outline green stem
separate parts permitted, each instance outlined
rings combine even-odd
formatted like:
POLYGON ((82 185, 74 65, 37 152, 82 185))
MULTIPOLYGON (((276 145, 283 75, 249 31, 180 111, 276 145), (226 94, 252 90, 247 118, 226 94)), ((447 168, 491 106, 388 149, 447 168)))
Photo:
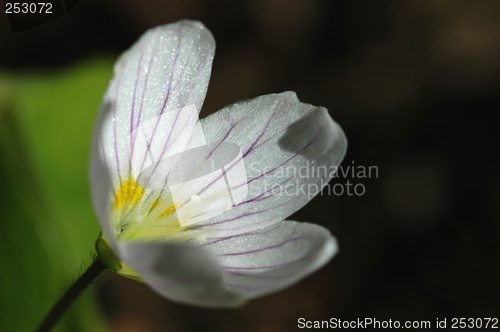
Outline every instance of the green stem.
POLYGON ((100 259, 95 259, 91 265, 88 268, 67 291, 54 306, 35 332, 48 332, 54 327, 75 299, 93 283, 105 274, 109 269, 98 260, 100 259))

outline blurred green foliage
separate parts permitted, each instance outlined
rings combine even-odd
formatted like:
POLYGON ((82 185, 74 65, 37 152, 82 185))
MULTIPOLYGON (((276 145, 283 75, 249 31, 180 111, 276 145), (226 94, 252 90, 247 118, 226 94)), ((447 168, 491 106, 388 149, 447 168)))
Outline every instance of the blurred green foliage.
MULTIPOLYGON (((92 128, 101 99, 111 75, 113 59, 108 58, 98 58, 74 65, 60 72, 30 73, 0 73, 0 276, 0 310, 4 316, 0 321, 0 331, 33 331, 60 296, 80 273, 82 269, 90 264, 95 241, 100 231, 91 203, 88 182, 88 159, 92 128)), ((93 292, 88 290, 70 309, 55 331, 104 331, 103 319, 93 292)))

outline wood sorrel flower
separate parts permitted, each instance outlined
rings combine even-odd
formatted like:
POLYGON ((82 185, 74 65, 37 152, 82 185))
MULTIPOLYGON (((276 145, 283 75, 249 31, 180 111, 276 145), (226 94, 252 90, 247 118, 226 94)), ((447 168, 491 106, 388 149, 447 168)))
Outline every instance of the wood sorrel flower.
POLYGON ((325 228, 307 223, 284 220, 314 197, 333 176, 346 151, 346 139, 340 127, 331 118, 325 108, 301 103, 293 92, 267 95, 233 104, 199 122, 198 115, 206 95, 216 43, 210 32, 200 22, 182 21, 148 30, 116 63, 114 76, 105 95, 94 135, 91 160, 91 186, 93 201, 105 237, 97 241, 100 260, 117 273, 144 281, 157 292, 172 300, 201 306, 224 307, 239 305, 247 300, 277 291, 291 285, 325 264, 337 251, 336 241, 325 228))

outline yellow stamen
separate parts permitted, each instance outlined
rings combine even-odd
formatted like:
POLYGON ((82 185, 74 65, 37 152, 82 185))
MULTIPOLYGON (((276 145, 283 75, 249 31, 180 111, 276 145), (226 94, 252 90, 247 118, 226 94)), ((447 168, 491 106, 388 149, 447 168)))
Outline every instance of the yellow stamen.
POLYGON ((164 239, 178 240, 201 239, 204 237, 203 232, 193 232, 189 231, 191 225, 197 222, 200 217, 196 215, 196 211, 187 212, 186 207, 189 211, 191 206, 197 210, 197 208, 204 208, 206 204, 211 203, 211 200, 205 202, 201 202, 199 197, 195 195, 189 200, 185 202, 173 202, 172 198, 169 194, 164 194, 159 190, 155 190, 151 193, 146 194, 146 189, 141 187, 131 175, 127 180, 122 182, 115 194, 113 204, 113 208, 115 213, 117 232, 117 238, 123 240, 137 240, 148 241, 164 239), (182 220, 179 220, 180 215, 176 214, 182 206, 185 206, 182 216, 182 220), (195 219, 188 222, 191 218, 195 219))
POLYGON ((115 198, 113 202, 113 207, 115 211, 122 209, 125 206, 132 206, 141 200, 145 192, 144 188, 140 187, 131 175, 125 182, 121 183, 120 188, 116 191, 115 198))
MULTIPOLYGON (((159 219, 165 218, 166 217, 174 212, 175 212, 176 208, 175 204, 172 203, 158 218, 159 219)), ((153 205, 153 209, 164 200, 158 199, 153 205)))

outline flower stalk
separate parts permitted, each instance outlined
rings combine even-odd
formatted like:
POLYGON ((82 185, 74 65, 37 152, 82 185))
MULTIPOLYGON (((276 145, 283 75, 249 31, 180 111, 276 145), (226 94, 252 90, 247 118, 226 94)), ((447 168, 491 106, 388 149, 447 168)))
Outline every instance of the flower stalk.
POLYGON ((46 332, 51 330, 57 323, 76 298, 81 294, 91 285, 103 276, 109 270, 97 257, 84 273, 79 277, 54 306, 39 326, 36 332, 46 332))

